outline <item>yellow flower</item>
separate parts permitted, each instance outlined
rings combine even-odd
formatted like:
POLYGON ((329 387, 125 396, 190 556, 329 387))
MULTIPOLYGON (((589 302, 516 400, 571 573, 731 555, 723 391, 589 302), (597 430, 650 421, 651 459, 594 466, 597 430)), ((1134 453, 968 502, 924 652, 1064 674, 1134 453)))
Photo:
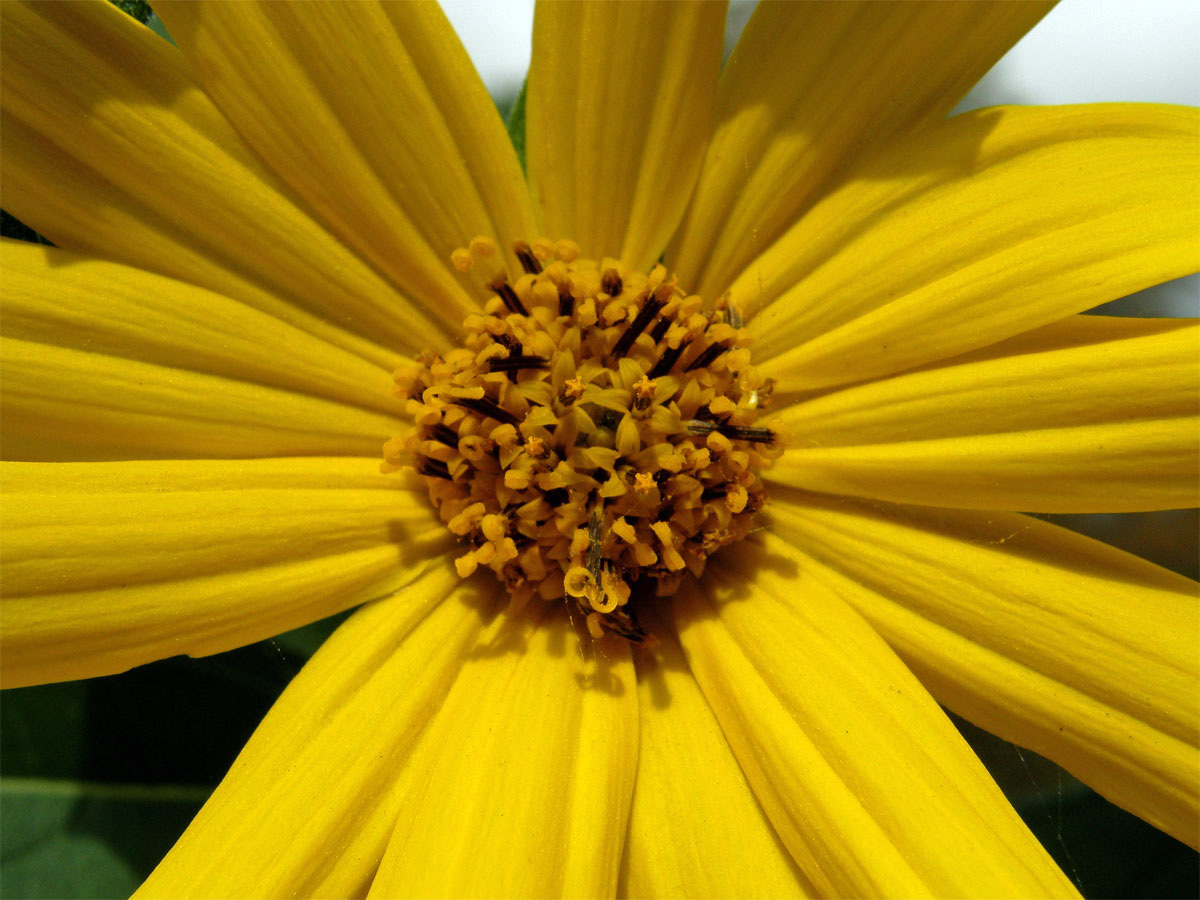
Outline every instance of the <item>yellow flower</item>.
POLYGON ((363 603, 288 687, 194 823, 143 888, 145 896, 1060 895, 1074 890, 1022 824, 937 704, 1055 760, 1115 802, 1196 847, 1198 778, 1196 585, 1134 557, 1014 511, 1140 511, 1197 505, 1196 323, 1078 316, 1106 300, 1197 270, 1197 111, 1146 104, 987 110, 943 120, 959 96, 1046 11, 1046 4, 762 4, 726 69, 719 72, 723 4, 549 4, 538 7, 527 104, 528 186, 495 110, 441 12, 425 4, 156 4, 178 50, 103 4, 25 4, 1 3, 4 205, 62 248, 4 244, 2 675, 5 687, 102 675, 171 655, 217 653, 363 603), (661 257, 688 291, 741 310, 790 446, 763 475, 771 498, 752 536, 712 558, 702 580, 643 610, 657 650, 581 635, 551 602, 508 616, 490 573, 459 581, 454 538, 436 519, 419 478, 379 474, 379 446, 407 427, 390 378, 425 350, 444 351, 487 294, 449 264, 452 252, 480 235, 496 241, 515 274, 514 242, 545 234, 644 273, 661 257))

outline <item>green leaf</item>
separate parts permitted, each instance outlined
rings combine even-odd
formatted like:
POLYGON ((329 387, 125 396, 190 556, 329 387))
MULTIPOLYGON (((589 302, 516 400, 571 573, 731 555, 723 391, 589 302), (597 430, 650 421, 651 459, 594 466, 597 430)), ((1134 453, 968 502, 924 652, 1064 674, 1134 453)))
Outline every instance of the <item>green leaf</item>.
POLYGON ((146 0, 110 0, 110 3, 143 24, 147 24, 151 17, 154 15, 150 5, 146 0))
POLYGON ((165 854, 207 797, 209 789, 161 785, 104 785, 63 780, 0 778, 0 895, 7 897, 42 898, 105 898, 129 896, 165 854))
POLYGON ((521 88, 507 116, 506 125, 515 150, 523 170, 526 170, 526 149, 525 114, 527 78, 521 88))

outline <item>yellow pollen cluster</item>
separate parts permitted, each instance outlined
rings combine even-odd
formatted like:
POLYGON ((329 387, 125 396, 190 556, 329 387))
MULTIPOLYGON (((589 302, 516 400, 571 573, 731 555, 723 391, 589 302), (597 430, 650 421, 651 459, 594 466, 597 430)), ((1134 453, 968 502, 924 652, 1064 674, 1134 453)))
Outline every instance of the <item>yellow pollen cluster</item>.
POLYGON ((721 303, 707 310, 700 297, 686 294, 660 264, 647 274, 628 270, 614 260, 583 260, 572 241, 519 243, 513 248, 525 272, 512 281, 492 240, 480 237, 452 255, 453 265, 493 293, 482 313, 466 317, 461 346, 442 354, 422 354, 419 369, 396 372, 397 389, 417 427, 384 445, 385 471, 410 465, 426 476, 430 497, 447 526, 469 548, 454 563, 464 578, 483 565, 493 570, 510 592, 512 610, 536 597, 547 602, 567 598, 584 612, 594 637, 610 631, 641 641, 635 599, 644 593, 671 594, 687 570, 698 577, 712 551, 746 535, 766 496, 758 473, 783 451, 779 426, 756 424, 773 386, 750 365, 749 340, 735 309, 721 303))

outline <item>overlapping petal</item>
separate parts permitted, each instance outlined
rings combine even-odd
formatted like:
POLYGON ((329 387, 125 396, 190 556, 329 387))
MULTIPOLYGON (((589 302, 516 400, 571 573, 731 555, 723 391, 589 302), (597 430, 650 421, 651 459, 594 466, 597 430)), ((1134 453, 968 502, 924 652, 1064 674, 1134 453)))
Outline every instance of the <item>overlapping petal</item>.
POLYGON ((614 639, 593 645, 569 624, 561 609, 554 609, 539 623, 520 616, 500 617, 474 648, 436 718, 409 760, 398 786, 406 799, 371 890, 371 897, 614 897, 637 765, 638 720, 635 675, 628 645, 614 639))
POLYGON ((1200 461, 1200 328, 1194 320, 1142 320, 1080 316, 1017 337, 945 364, 841 390, 788 407, 781 416, 793 433, 793 444, 767 475, 772 481, 814 490, 949 507, 1064 512, 1127 511, 1197 506, 1200 461))
POLYGON ((373 459, 306 458, 235 461, 141 461, 110 463, 3 463, 2 470, 4 540, 0 548, 3 587, 0 664, 5 687, 103 675, 176 654, 206 655, 260 640, 362 602, 401 591, 428 570, 442 571, 452 546, 448 533, 430 529, 434 517, 418 481, 380 475, 373 459))
POLYGON ((739 276, 729 296, 747 311, 762 310, 750 324, 760 361, 790 389, 814 389, 882 376, 981 347, 1160 282, 1200 270, 1200 174, 1194 162, 1200 153, 1200 110, 1172 106, 1101 104, 1075 107, 998 108, 965 114, 886 147, 858 168, 739 276))
POLYGON ((0 425, 6 458, 29 460, 88 460, 199 457, 253 457, 303 455, 372 455, 401 426, 399 421, 387 415, 284 390, 103 354, 6 337, 0 339, 0 425))
POLYGON ((673 635, 655 630, 663 638, 652 657, 648 652, 636 654, 639 704, 639 753, 637 779, 618 893, 619 897, 770 898, 820 896, 795 865, 753 795, 712 712, 697 685, 673 635))
POLYGON ((1196 701, 1200 674, 1200 610, 1195 582, 1073 532, 1021 515, 881 505, 784 491, 774 498, 772 529, 793 547, 788 554, 803 575, 851 603, 901 655, 942 704, 1004 738, 1052 758, 1114 802, 1195 847, 1200 840, 1200 711, 1196 701))
POLYGON ((758 5, 721 76, 715 130, 691 204, 666 260, 690 288, 708 297, 720 296, 744 267, 795 222, 837 171, 891 138, 933 122, 947 114, 972 85, 1054 5, 1042 2, 844 2, 834 3, 763 2, 758 5))
POLYGON ((396 347, 415 353, 442 340, 449 333, 428 308, 407 298, 297 206, 287 189, 260 162, 191 79, 181 52, 106 3, 14 3, 0 5, 6 45, 0 65, 4 194, 6 208, 63 247, 121 261, 207 287, 250 304, 323 339, 388 367, 397 363, 396 347))
POLYGON ((497 239, 503 248, 533 235, 533 211, 520 167, 497 110, 443 12, 433 3, 179 3, 160 3, 154 6, 191 64, 200 84, 246 140, 274 170, 341 238, 453 333, 476 304, 448 266, 450 253, 481 233, 497 239))
POLYGON ((534 23, 534 51, 530 66, 526 112, 527 163, 531 187, 547 233, 554 238, 571 237, 594 259, 613 255, 633 267, 648 267, 658 258, 681 217, 699 169, 711 130, 727 3, 689 0, 669 3, 538 3, 534 23))
POLYGON ((406 798, 397 786, 419 734, 430 720, 482 629, 487 606, 476 601, 469 586, 454 587, 455 575, 441 565, 420 578, 398 597, 365 606, 344 623, 299 673, 267 715, 204 808, 135 896, 173 898, 250 896, 269 897, 364 897, 406 798))
POLYGON ((391 394, 393 373, 241 302, 189 284, 140 269, 44 246, 8 240, 0 242, 4 268, 3 299, 4 334, 8 337, 196 372, 320 397, 372 410, 399 414, 403 404, 391 394))
POLYGON ((1033 837, 933 699, 868 624, 841 599, 802 570, 786 544, 765 532, 732 555, 712 559, 701 587, 684 589, 674 603, 676 627, 689 663, 761 805, 803 871, 824 896, 1070 896, 1075 890, 1033 837))

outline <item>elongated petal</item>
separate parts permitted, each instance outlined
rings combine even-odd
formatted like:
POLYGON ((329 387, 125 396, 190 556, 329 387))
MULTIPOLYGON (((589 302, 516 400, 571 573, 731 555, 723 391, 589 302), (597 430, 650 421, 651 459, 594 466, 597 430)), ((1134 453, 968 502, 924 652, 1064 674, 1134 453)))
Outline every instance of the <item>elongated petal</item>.
POLYGON ((637 701, 634 672, 627 645, 610 640, 601 647, 586 643, 557 610, 538 624, 502 616, 481 640, 408 765, 399 786, 406 799, 369 896, 378 897, 614 897, 637 763, 637 701))
POLYGON ((13 338, 0 338, 0 425, 6 458, 22 460, 87 460, 177 457, 254 457, 298 455, 373 455, 403 425, 391 416, 296 393, 170 367, 13 338))
POLYGON ((695 1, 670 3, 540 2, 536 10, 526 113, 527 160, 531 187, 548 234, 577 240, 587 255, 618 257, 630 266, 647 267, 656 260, 681 217, 701 163, 712 125, 727 3, 695 1))
POLYGON ((469 587, 454 589, 452 568, 443 566, 418 579, 398 597, 365 606, 342 625, 298 674, 262 722, 204 808, 135 896, 142 898, 307 897, 364 897, 405 799, 397 789, 398 778, 424 726, 431 719, 484 624, 469 587))
POLYGON ((6 46, 0 65, 4 207, 63 247, 111 258, 194 283, 246 302, 317 336, 385 365, 395 365, 394 347, 413 354, 440 341, 448 333, 435 314, 410 301, 301 209, 281 182, 268 171, 192 81, 181 52, 106 3, 4 4, 0 7, 6 46))
POLYGON ((317 458, 240 461, 143 461, 112 463, 3 463, 2 619, 3 652, 0 656, 5 687, 109 674, 175 654, 206 655, 249 643, 404 588, 429 568, 447 565, 440 555, 450 549, 440 530, 430 530, 434 518, 416 480, 380 475, 375 460, 317 458))
POLYGON ((690 665, 763 808, 802 869, 824 896, 1074 896, 1072 886, 1029 832, 936 703, 875 632, 849 606, 798 568, 788 545, 769 534, 740 550, 736 559, 718 557, 705 573, 704 589, 684 589, 674 605, 677 630, 690 665))
POLYGON ((787 492, 775 495, 773 529, 796 548, 793 555, 804 572, 854 605, 911 666, 939 702, 994 733, 1051 758, 1116 803, 1196 847, 1200 817, 1200 714, 1196 701, 1200 680, 1200 615, 1196 583, 1073 532, 1021 515, 887 506, 787 492))
POLYGON ((636 785, 618 895, 624 897, 757 897, 770 898, 819 896, 797 868, 762 811, 736 761, 674 638, 665 632, 654 656, 637 655, 640 750, 636 785))
POLYGON ((173 367, 315 395, 370 409, 399 412, 403 406, 393 395, 392 373, 245 304, 189 284, 124 265, 105 262, 58 249, 15 241, 0 242, 4 268, 4 332, 8 337, 173 367))
POLYGON ((434 3, 162 3, 155 7, 190 63, 205 91, 267 164, 359 254, 454 331, 476 304, 452 275, 449 254, 482 233, 506 246, 534 235, 532 206, 519 164, 495 106, 440 8, 434 3))
POLYGON ((1184 107, 1108 104, 1076 107, 998 108, 965 114, 886 148, 846 177, 843 183, 746 269, 732 289, 732 300, 749 309, 766 308, 751 321, 759 360, 775 357, 770 366, 795 389, 812 389, 881 376, 978 348, 1200 268, 1200 244, 1195 240, 1200 208, 1200 111, 1184 107))
POLYGON ((857 386, 788 407, 781 416, 794 434, 794 444, 768 475, 773 481, 823 491, 950 507, 1067 512, 1122 511, 1195 506, 1198 499, 1196 473, 1200 467, 1200 326, 1189 320, 1132 320, 1079 316, 943 365, 857 386))
POLYGON ((819 195, 835 171, 896 135, 930 124, 948 113, 965 92, 1054 5, 1041 2, 804 3, 764 2, 758 5, 721 77, 716 126, 693 200, 667 259, 673 270, 681 273, 689 287, 709 297, 719 296, 751 260, 785 231, 819 195))

